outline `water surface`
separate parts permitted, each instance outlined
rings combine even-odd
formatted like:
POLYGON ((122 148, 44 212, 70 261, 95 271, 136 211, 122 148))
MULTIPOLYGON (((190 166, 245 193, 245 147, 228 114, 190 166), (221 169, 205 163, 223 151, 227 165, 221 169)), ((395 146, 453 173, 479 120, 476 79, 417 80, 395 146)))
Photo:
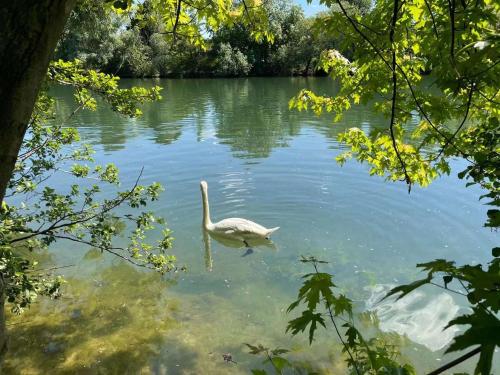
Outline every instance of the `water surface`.
MULTIPOLYGON (((464 311, 465 300, 438 289, 425 288, 399 303, 377 303, 388 287, 421 277, 414 264, 439 258, 455 259, 459 263, 485 263, 497 236, 482 227, 487 209, 477 201, 481 192, 452 176, 441 178, 427 189, 414 188, 409 196, 405 185, 367 176, 367 167, 351 161, 341 168, 334 160, 343 147, 337 143, 337 134, 355 125, 367 130, 387 126, 387 121, 362 106, 354 109, 335 125, 330 117, 288 111, 288 100, 302 88, 310 88, 321 94, 335 93, 334 83, 327 78, 254 78, 248 79, 125 81, 124 85, 163 85, 163 101, 144 107, 144 117, 132 120, 121 117, 106 109, 80 113, 70 124, 79 128, 83 140, 95 146, 98 163, 115 162, 121 171, 123 186, 132 185, 144 165, 143 183, 159 181, 167 190, 151 208, 166 218, 176 240, 172 251, 189 271, 162 278, 81 246, 59 243, 44 258, 59 265, 76 264, 60 271, 68 280, 62 300, 38 302, 21 320, 14 318, 10 327, 13 338, 7 366, 11 373, 64 373, 243 374, 259 365, 259 360, 247 354, 242 342, 292 348, 291 359, 312 365, 326 373, 341 373, 344 366, 333 330, 318 331, 318 339, 310 348, 305 338, 284 335, 287 319, 286 308, 296 295, 302 275, 311 269, 297 261, 301 255, 312 255, 330 262, 323 269, 334 274, 337 285, 355 301, 358 312, 370 309, 378 312, 379 330, 367 323, 366 332, 377 332, 403 345, 404 358, 410 358, 421 372, 438 367, 443 361, 442 352, 456 331, 441 329, 452 317, 464 311), (244 245, 204 239, 201 229, 201 206, 199 180, 207 180, 213 221, 228 217, 245 217, 269 227, 282 227, 273 236, 273 244, 254 247, 254 253, 245 257, 244 245), (231 353, 237 364, 224 364, 222 353, 231 353)), ((57 88, 58 112, 69 114, 74 106, 68 89, 57 88)), ((67 176, 54 176, 53 184, 64 188, 67 176)), ((457 161, 453 163, 454 176, 464 165, 457 161)))

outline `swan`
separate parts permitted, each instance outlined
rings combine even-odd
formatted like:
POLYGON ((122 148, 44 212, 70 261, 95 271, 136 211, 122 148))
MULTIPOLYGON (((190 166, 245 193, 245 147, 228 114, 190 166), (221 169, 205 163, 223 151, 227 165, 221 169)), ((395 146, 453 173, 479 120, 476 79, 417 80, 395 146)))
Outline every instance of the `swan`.
POLYGON ((208 198, 208 185, 206 181, 200 181, 200 187, 202 195, 203 213, 203 227, 207 232, 239 240, 249 247, 247 240, 256 239, 265 239, 269 240, 270 235, 279 229, 279 227, 269 229, 249 220, 241 218, 228 218, 212 224, 210 217, 208 198))

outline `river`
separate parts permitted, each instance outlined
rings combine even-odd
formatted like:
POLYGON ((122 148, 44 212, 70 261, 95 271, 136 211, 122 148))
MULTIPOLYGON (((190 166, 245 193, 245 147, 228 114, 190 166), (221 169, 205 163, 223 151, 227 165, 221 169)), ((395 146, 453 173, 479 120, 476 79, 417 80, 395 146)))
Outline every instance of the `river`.
MULTIPOLYGON (((68 279, 62 299, 51 301, 41 299, 21 318, 11 318, 11 347, 6 363, 6 373, 131 374, 245 374, 260 366, 261 359, 249 355, 244 343, 291 348, 289 358, 328 373, 341 373, 344 365, 333 329, 318 329, 316 341, 310 347, 306 337, 293 337, 285 333, 286 322, 296 315, 286 315, 286 308, 295 298, 303 275, 312 269, 298 261, 301 255, 313 255, 329 263, 321 268, 332 274, 341 291, 353 298, 358 314, 369 309, 378 313, 378 328, 364 315, 359 316, 367 333, 381 335, 402 345, 403 357, 412 361, 420 373, 437 367, 456 355, 443 356, 443 351, 455 333, 454 329, 442 330, 447 321, 465 310, 466 300, 437 288, 427 287, 398 302, 378 302, 389 287, 423 277, 414 265, 441 257, 471 264, 487 262, 497 235, 482 227, 488 209, 477 200, 482 191, 454 177, 465 164, 454 160, 452 176, 442 177, 426 189, 414 187, 410 195, 404 183, 393 183, 368 175, 368 167, 351 160, 341 168, 333 159, 345 148, 337 142, 338 133, 355 126, 368 130, 387 127, 387 121, 364 106, 355 108, 335 125, 331 117, 288 111, 288 100, 303 87, 322 93, 335 93, 335 84, 327 78, 251 78, 247 79, 124 80, 124 86, 157 84, 163 87, 163 101, 145 106, 142 118, 126 119, 104 108, 94 112, 82 112, 70 120, 78 129, 84 141, 94 146, 98 163, 115 162, 121 172, 123 187, 131 186, 144 166, 142 183, 161 182, 166 190, 150 209, 165 217, 176 241, 172 251, 188 271, 162 277, 136 268, 116 258, 73 243, 58 243, 40 257, 50 264, 75 265, 58 271, 68 279), (202 214, 199 181, 208 181, 212 220, 241 216, 270 227, 281 226, 267 246, 255 246, 253 253, 245 256, 244 244, 221 243, 214 239, 204 241, 201 229, 202 214), (224 363, 223 353, 230 353, 236 363, 224 363)), ((69 114, 74 106, 68 88, 55 88, 59 113, 69 114)), ((64 174, 53 177, 53 188, 67 185, 64 174)))

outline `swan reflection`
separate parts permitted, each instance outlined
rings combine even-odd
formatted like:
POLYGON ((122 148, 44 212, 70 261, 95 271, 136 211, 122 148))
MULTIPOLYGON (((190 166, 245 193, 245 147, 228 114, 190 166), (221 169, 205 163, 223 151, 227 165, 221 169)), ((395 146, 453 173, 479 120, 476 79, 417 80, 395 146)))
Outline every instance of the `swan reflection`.
POLYGON ((205 266, 207 271, 211 272, 213 268, 213 263, 211 243, 212 239, 220 244, 225 247, 246 250, 242 253, 242 257, 252 254, 254 249, 258 247, 264 247, 269 248, 273 250, 277 250, 276 246, 271 240, 261 239, 249 239, 247 242, 249 246, 248 247, 243 243, 241 241, 208 232, 202 228, 203 239, 205 252, 204 254, 205 262, 205 266))
POLYGON ((447 323, 457 315, 459 307, 449 294, 443 293, 431 296, 421 290, 412 292, 400 300, 395 300, 395 298, 389 298, 381 302, 379 302, 393 286, 392 285, 378 285, 367 288, 372 294, 366 302, 366 309, 376 312, 380 322, 379 326, 382 331, 394 331, 401 335, 405 335, 414 342, 425 346, 432 351, 436 351, 445 347, 453 338, 458 330, 455 326, 445 329, 447 323))

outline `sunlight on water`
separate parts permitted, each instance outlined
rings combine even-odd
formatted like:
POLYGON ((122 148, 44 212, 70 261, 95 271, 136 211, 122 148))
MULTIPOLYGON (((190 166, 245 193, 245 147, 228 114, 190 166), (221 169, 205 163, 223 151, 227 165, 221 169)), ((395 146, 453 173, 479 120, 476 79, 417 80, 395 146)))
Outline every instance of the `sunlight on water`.
MULTIPOLYGON (((386 121, 362 106, 353 110, 338 124, 332 124, 331 118, 287 111, 288 100, 303 87, 325 94, 335 92, 335 85, 328 79, 283 78, 253 79, 125 81, 125 85, 163 85, 164 101, 144 107, 144 116, 135 120, 123 119, 107 109, 82 113, 73 119, 84 141, 96 147, 98 163, 115 162, 122 172, 122 186, 132 185, 144 165, 144 183, 159 181, 167 190, 151 209, 166 218, 176 240, 172 251, 189 271, 163 277, 148 273, 87 248, 58 243, 40 257, 43 264, 76 265, 58 271, 68 279, 61 301, 40 300, 22 317, 13 317, 8 321, 12 339, 6 373, 41 374, 53 373, 82 374, 247 374, 251 368, 260 367, 260 360, 248 354, 243 342, 291 348, 290 358, 326 374, 340 374, 345 370, 340 346, 331 331, 320 330, 311 348, 306 337, 285 336, 287 307, 295 297, 303 275, 311 270, 297 261, 301 255, 312 255, 330 262, 322 269, 335 275, 336 284, 356 302, 358 312, 372 308, 378 315, 378 328, 373 324, 366 329, 403 345, 403 358, 410 358, 421 373, 437 367, 455 331, 441 328, 467 304, 464 298, 437 290, 424 290, 399 301, 377 302, 389 286, 421 278, 414 264, 443 257, 473 264, 485 262, 498 236, 482 227, 487 209, 477 201, 481 192, 476 188, 464 189, 464 182, 452 176, 444 177, 426 189, 415 188, 409 196, 405 186, 369 176, 366 168, 352 161, 341 168, 333 160, 343 148, 337 142, 337 133, 356 125, 368 130, 387 126, 386 121), (248 255, 244 245, 202 235, 199 180, 208 180, 212 220, 242 216, 268 227, 281 226, 270 242, 251 244, 254 252, 248 255), (223 362, 223 353, 231 353, 237 364, 223 362)), ((58 112, 69 115, 73 107, 70 91, 58 87, 58 112)), ((56 175, 51 183, 56 187, 67 187, 66 175, 56 175)), ((455 174, 464 165, 454 164, 455 174)), ((467 364, 456 372, 471 369, 467 364)))
POLYGON ((382 331, 391 332, 396 332, 401 335, 405 335, 415 343, 423 345, 433 351, 440 350, 450 343, 454 336, 459 331, 456 325, 445 330, 448 322, 456 317, 460 308, 449 294, 441 293, 433 295, 420 291, 416 291, 397 301, 392 298, 379 302, 394 285, 377 285, 366 289, 372 293, 366 302, 366 310, 375 311, 380 322, 379 326, 382 331))

